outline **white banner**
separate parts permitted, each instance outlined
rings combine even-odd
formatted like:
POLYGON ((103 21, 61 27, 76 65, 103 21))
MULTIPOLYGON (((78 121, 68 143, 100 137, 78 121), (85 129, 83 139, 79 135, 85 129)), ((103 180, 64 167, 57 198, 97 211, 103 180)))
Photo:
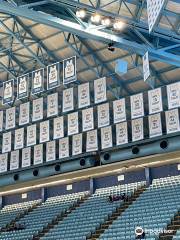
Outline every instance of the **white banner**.
POLYGON ((43 144, 37 144, 39 145, 35 145, 34 148, 34 165, 40 164, 43 163, 43 144))
POLYGON ((16 129, 15 132, 14 144, 14 148, 15 150, 20 149, 24 147, 24 128, 18 128, 20 129, 16 129))
POLYGON ((162 103, 162 97, 161 88, 159 88, 152 90, 148 91, 148 95, 149 107, 149 114, 151 114, 155 113, 160 112, 163 110, 162 103))
POLYGON ((127 122, 122 122, 117 124, 116 125, 116 145, 120 145, 128 143, 128 135, 127 122))
POLYGON ((77 134, 79 131, 78 112, 74 112, 70 114, 68 114, 68 135, 70 135, 77 134))
POLYGON ((16 116, 15 118, 16 109, 17 108, 14 107, 6 109, 6 130, 8 130, 14 128, 15 128, 15 122, 16 116))
POLYGON ((89 108, 82 110, 82 125, 83 131, 86 131, 94 129, 94 118, 93 107, 91 108, 89 108))
POLYGON ((29 89, 29 74, 26 74, 17 78, 17 99, 20 99, 28 97, 29 89))
POLYGON ((86 107, 90 105, 90 93, 89 82, 79 85, 78 86, 78 107, 81 108, 86 107))
POLYGON ((63 112, 66 112, 74 110, 74 99, 73 92, 73 88, 70 88, 63 90, 63 112))
POLYGON ((149 61, 149 55, 147 51, 143 57, 143 70, 144 82, 146 82, 146 81, 150 76, 149 61))
POLYGON ((180 107, 180 82, 176 82, 178 83, 172 83, 174 84, 167 85, 167 89, 168 105, 168 109, 172 109, 175 108, 180 107))
POLYGON ((106 78, 104 77, 105 78, 101 78, 94 81, 94 99, 95 103, 99 103, 103 102, 107 100, 106 91, 106 78))
POLYGON ((106 104, 102 104, 97 106, 98 118, 98 128, 100 128, 106 126, 110 124, 109 108, 109 103, 104 103, 106 104))
POLYGON ((64 158, 69 157, 69 137, 67 137, 59 139, 59 159, 60 159, 64 158))
POLYGON ((34 124, 27 127, 27 146, 31 146, 36 144, 36 124, 34 124))
POLYGON ((5 132, 7 133, 3 133, 2 149, 2 153, 10 152, 11 150, 11 132, 5 132))
POLYGON ((0 173, 3 173, 7 171, 8 159, 8 154, 7 153, 5 154, 0 154, 0 173))
POLYGON ((142 140, 144 137, 144 131, 143 122, 143 118, 138 118, 140 119, 136 119, 132 120, 132 140, 133 142, 136 141, 142 140))
POLYGON ((138 94, 130 96, 131 108, 131 119, 133 119, 144 116, 144 109, 143 98, 143 94, 141 93, 138 94))
POLYGON ((14 98, 14 79, 4 82, 3 83, 3 104, 7 104, 13 102, 14 98))
POLYGON ((47 162, 51 161, 56 160, 56 141, 49 141, 51 142, 47 142, 46 145, 46 162, 47 162))
POLYGON ((113 101, 113 111, 114 123, 116 123, 126 121, 126 109, 125 102, 125 98, 124 98, 117 100, 113 101))
POLYGON ((4 131, 3 130, 3 111, 0 111, 0 132, 4 131))
POLYGON ((53 139, 57 139, 65 137, 64 136, 64 120, 63 116, 55 118, 53 120, 53 139))
POLYGON ((58 93, 57 92, 50 95, 47 96, 47 117, 50 117, 58 115, 58 93))
POLYGON ((38 70, 32 72, 32 87, 31 92, 32 94, 36 94, 42 92, 44 89, 44 69, 42 68, 38 70))
POLYGON ((59 63, 55 63, 51 65, 47 66, 47 88, 48 90, 51 89, 58 87, 60 84, 60 63, 58 62, 59 63))
POLYGON ((162 135, 162 129, 161 116, 159 112, 158 114, 150 115, 148 116, 149 120, 149 136, 150 138, 155 137, 162 135))
POLYGON ((31 147, 26 147, 28 148, 23 148, 22 151, 22 168, 27 167, 29 167, 31 164, 31 147))
POLYGON ((101 147, 102 149, 109 148, 113 146, 112 139, 112 127, 110 126, 106 126, 108 127, 101 128, 101 147))
POLYGON ((98 141, 97 134, 97 130, 94 130, 87 132, 86 141, 86 152, 88 152, 97 151, 98 149, 98 141))
POLYGON ((73 56, 73 57, 63 60, 63 84, 68 84, 72 82, 76 81, 77 76, 76 75, 76 56, 73 56))
POLYGON ((10 170, 14 170, 19 168, 19 150, 15 150, 17 151, 13 151, 11 152, 10 161, 10 170))
POLYGON ((33 100, 33 107, 32 120, 33 122, 38 121, 43 119, 43 98, 40 98, 33 100))
POLYGON ((19 110, 19 123, 20 127, 22 125, 28 124, 30 119, 29 120, 30 110, 30 102, 26 102, 26 103, 21 104, 19 110))
POLYGON ((72 155, 77 155, 82 153, 82 133, 75 135, 73 135, 72 140, 72 155))
POLYGON ((40 143, 41 143, 49 141, 49 120, 45 121, 40 123, 40 143))
POLYGON ((172 109, 174 110, 170 110, 165 112, 166 120, 166 128, 167 134, 178 132, 180 131, 179 115, 178 109, 172 109))

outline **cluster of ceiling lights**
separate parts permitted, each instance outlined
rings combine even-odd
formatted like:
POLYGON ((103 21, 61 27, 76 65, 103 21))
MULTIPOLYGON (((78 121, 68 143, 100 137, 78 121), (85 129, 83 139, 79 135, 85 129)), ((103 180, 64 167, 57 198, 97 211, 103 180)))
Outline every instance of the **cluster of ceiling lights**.
MULTIPOLYGON (((125 23, 119 20, 114 19, 110 17, 105 17, 101 15, 98 13, 94 13, 94 14, 90 16, 90 19, 91 23, 95 24, 96 25, 100 25, 100 24, 106 27, 113 27, 114 30, 118 31, 122 30, 125 26, 125 23)), ((78 9, 76 12, 76 16, 81 19, 85 19, 87 17, 87 13, 86 9, 78 9)))

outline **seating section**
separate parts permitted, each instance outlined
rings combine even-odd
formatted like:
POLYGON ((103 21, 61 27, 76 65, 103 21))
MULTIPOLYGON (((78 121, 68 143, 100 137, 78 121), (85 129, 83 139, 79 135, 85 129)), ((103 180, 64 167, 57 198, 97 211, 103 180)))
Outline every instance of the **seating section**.
POLYGON ((175 236, 174 235, 173 240, 180 240, 180 230, 177 230, 177 232, 175 236))
MULTIPOLYGON (((110 240, 108 239, 117 240, 131 240, 135 239, 135 229, 137 226, 141 227, 145 230, 146 234, 146 239, 153 240, 158 238, 159 232, 166 228, 178 210, 180 210, 180 175, 175 177, 170 177, 158 179, 154 180, 153 183, 126 211, 119 217, 113 223, 100 237, 99 239, 104 240, 110 240)), ((174 239, 180 239, 175 237, 174 239)), ((178 237, 179 232, 177 232, 178 237)))
POLYGON ((91 235, 91 233, 95 231, 100 225, 102 223, 108 218, 108 215, 111 215, 113 211, 115 211, 117 207, 121 205, 123 201, 119 201, 112 203, 108 202, 108 197, 110 194, 117 195, 124 193, 130 195, 138 188, 144 184, 144 182, 140 182, 138 183, 134 183, 125 185, 121 185, 113 187, 99 189, 83 203, 82 203, 80 207, 76 209, 70 214, 60 223, 52 229, 44 236, 40 239, 47 240, 52 240, 56 239, 56 240, 60 239, 73 240, 81 240, 86 239, 86 237, 91 235))

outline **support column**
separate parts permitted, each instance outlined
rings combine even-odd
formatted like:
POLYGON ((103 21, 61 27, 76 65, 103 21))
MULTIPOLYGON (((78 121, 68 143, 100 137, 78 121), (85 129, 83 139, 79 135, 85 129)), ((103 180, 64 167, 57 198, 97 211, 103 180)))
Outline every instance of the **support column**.
POLYGON ((150 168, 146 167, 145 166, 145 171, 146 185, 147 187, 151 185, 152 183, 151 170, 150 168))
POLYGON ((41 188, 41 196, 42 202, 45 202, 47 199, 47 189, 45 188, 41 188))
POLYGON ((92 194, 96 191, 95 190, 94 178, 90 178, 90 194, 92 194))

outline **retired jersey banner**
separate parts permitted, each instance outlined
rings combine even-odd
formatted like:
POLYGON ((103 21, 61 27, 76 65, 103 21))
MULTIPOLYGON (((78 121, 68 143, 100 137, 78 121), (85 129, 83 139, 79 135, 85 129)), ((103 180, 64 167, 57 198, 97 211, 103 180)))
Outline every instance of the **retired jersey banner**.
POLYGON ((8 130, 14 128, 15 128, 15 117, 16 119, 15 115, 16 109, 17 108, 14 107, 6 109, 6 130, 8 130))
POLYGON ((43 98, 39 98, 34 100, 33 101, 33 107, 32 111, 33 109, 32 116, 32 120, 33 122, 38 121, 43 119, 43 98))
POLYGON ((167 134, 178 132, 180 131, 179 115, 178 109, 172 109, 174 110, 170 110, 165 112, 166 120, 166 128, 167 134))
POLYGON ((107 100, 106 89, 106 78, 104 77, 105 78, 101 78, 94 81, 94 99, 95 103, 99 103, 103 102, 107 100))
POLYGON ((133 142, 136 141, 142 140, 144 137, 144 131, 143 122, 143 118, 138 118, 140 119, 136 119, 132 120, 132 140, 133 142))
POLYGON ((60 159, 64 158, 69 157, 69 137, 67 137, 59 139, 59 159, 60 159))
POLYGON ((37 94, 43 91, 44 91, 44 69, 42 68, 38 70, 32 72, 32 86, 31 93, 33 94, 37 94))
POLYGON ((49 120, 45 121, 40 123, 40 143, 41 143, 49 141, 49 120))
POLYGON ((142 93, 138 93, 140 94, 133 95, 130 97, 131 105, 131 119, 133 119, 144 116, 144 108, 143 99, 143 95, 142 93))
POLYGON ((65 137, 64 136, 64 120, 63 116, 55 118, 53 120, 53 139, 57 139, 65 137))
POLYGON ((74 112, 70 114, 68 114, 68 135, 70 135, 77 134, 79 131, 79 123, 78 116, 78 112, 74 112))
POLYGON ((63 112, 66 112, 74 110, 74 99, 73 92, 73 88, 70 88, 63 90, 63 112))
POLYGON ((168 109, 171 109, 180 107, 180 82, 176 82, 178 83, 172 83, 174 84, 167 85, 167 89, 168 105, 168 109))
POLYGON ((97 106, 98 116, 98 128, 100 128, 106 126, 110 124, 109 108, 109 103, 104 103, 106 104, 102 104, 97 106))
POLYGON ((73 57, 63 60, 63 83, 64 85, 76 81, 77 77, 76 68, 76 56, 73 56, 73 57))
POLYGON ((82 130, 85 131, 91 130, 94 129, 94 118, 93 107, 91 108, 89 108, 82 110, 82 130))
POLYGON ((47 66, 47 88, 48 90, 58 87, 60 84, 60 63, 58 62, 56 63, 55 63, 51 65, 47 66))
POLYGON ((34 148, 34 165, 40 164, 43 163, 43 144, 37 144, 39 145, 35 145, 34 148))
POLYGON ((11 150, 11 132, 5 132, 7 133, 3 133, 2 149, 2 153, 10 152, 11 150))
POLYGON ((109 148, 113 146, 112 139, 112 127, 110 126, 106 126, 108 127, 101 128, 101 147, 102 149, 109 148))
POLYGON ((0 132, 2 132, 3 128, 3 115, 4 115, 2 110, 1 112, 0 110, 0 132))
POLYGON ((51 142, 47 142, 46 145, 46 162, 52 161, 56 160, 56 142, 54 141, 49 141, 51 142))
POLYGON ((36 144, 36 124, 34 124, 27 127, 27 146, 31 146, 36 144))
POLYGON ((78 106, 79 108, 83 108, 89 106, 90 104, 90 93, 89 82, 86 83, 78 85, 78 106))
POLYGON ((31 164, 31 147, 26 147, 28 148, 23 148, 22 151, 22 168, 27 167, 29 167, 31 164))
POLYGON ((73 135, 72 140, 72 155, 77 155, 82 153, 82 133, 75 135, 73 135))
POLYGON ((16 151, 12 151, 10 157, 10 170, 15 170, 19 168, 19 150, 14 150, 16 151))
POLYGON ((13 102, 14 98, 14 79, 4 82, 3 83, 3 104, 7 104, 13 102))
POLYGON ((156 88, 158 89, 155 89, 148 91, 148 95, 149 109, 149 114, 151 114, 155 113, 160 112, 163 110, 162 103, 162 97, 161 88, 156 88))
POLYGON ((52 94, 47 96, 47 117, 50 117, 58 115, 58 93, 54 93, 52 94))
POLYGON ((162 129, 161 116, 159 112, 158 114, 156 114, 148 116, 149 120, 149 136, 150 138, 160 136, 162 135, 162 129))
POLYGON ((86 152, 88 152, 97 151, 98 149, 98 143, 97 130, 91 130, 93 131, 88 131, 86 137, 86 152))
POLYGON ((30 121, 30 102, 25 102, 27 103, 20 104, 19 111, 19 125, 21 126, 29 123, 30 121))
POLYGON ((114 123, 116 123, 126 121, 126 109, 125 102, 125 98, 124 98, 117 100, 113 101, 113 111, 114 123))
POLYGON ((8 159, 8 154, 7 153, 5 154, 0 154, 0 173, 3 173, 7 171, 8 159))
POLYGON ((116 125, 116 145, 120 145, 128 143, 128 135, 127 122, 122 122, 117 124, 116 125))
POLYGON ((18 128, 20 129, 16 129, 15 132, 14 144, 14 148, 15 150, 20 149, 24 147, 24 128, 18 128))
POLYGON ((28 97, 29 91, 29 74, 24 75, 17 78, 17 99, 22 99, 28 97))

